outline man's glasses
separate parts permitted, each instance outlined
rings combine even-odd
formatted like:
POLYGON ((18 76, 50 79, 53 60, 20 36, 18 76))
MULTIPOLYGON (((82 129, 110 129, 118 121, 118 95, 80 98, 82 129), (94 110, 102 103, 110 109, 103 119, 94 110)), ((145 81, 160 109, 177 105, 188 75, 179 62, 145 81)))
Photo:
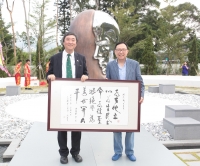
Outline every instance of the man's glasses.
POLYGON ((118 52, 123 52, 127 51, 127 49, 114 49, 118 52))

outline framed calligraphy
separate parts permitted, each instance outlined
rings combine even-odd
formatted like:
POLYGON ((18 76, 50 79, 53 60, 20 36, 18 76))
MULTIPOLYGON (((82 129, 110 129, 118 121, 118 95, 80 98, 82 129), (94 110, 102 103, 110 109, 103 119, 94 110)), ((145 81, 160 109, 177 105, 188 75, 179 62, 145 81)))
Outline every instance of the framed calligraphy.
POLYGON ((81 82, 80 79, 73 79, 61 78, 49 82, 48 91, 48 110, 47 131, 93 131, 126 132, 140 132, 140 106, 139 102, 140 96, 140 81, 122 80, 106 80, 90 79, 84 82, 81 82))

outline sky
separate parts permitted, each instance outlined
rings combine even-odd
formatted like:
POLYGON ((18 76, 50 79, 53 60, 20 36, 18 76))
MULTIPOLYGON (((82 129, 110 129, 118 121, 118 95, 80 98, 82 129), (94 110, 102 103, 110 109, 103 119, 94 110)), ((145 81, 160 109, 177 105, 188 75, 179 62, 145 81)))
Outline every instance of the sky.
MULTIPOLYGON (((22 0, 15 0, 14 2, 14 6, 12 15, 14 23, 14 31, 19 33, 20 35, 24 30, 26 33, 25 22, 24 8, 22 0)), ((6 0, 2 0, 4 1, 2 7, 2 18, 3 18, 5 23, 10 23, 11 21, 10 14, 7 8, 6 0)), ((48 2, 48 8, 47 6, 48 12, 48 17, 54 17, 56 14, 56 7, 54 4, 54 2, 57 0, 50 0, 49 4, 48 2)), ((27 17, 28 17, 29 4, 29 0, 24 0, 26 5, 26 9, 27 17)), ((8 0, 8 6, 11 11, 12 9, 12 4, 13 0, 8 0)), ((53 48, 56 46, 56 42, 52 44, 51 44, 47 47, 50 47, 47 49, 53 48)), ((24 47, 21 45, 23 44, 18 41, 17 44, 17 46, 21 48, 24 47)), ((35 50, 35 46, 32 46, 31 50, 35 50)), ((31 10, 33 13, 33 10, 34 9, 30 8, 30 12, 32 15, 31 10)), ((12 29, 10 28, 9 30, 12 35, 12 29)), ((55 35, 56 33, 56 28, 55 30, 55 35)), ((3 1, 1 0, 0 0, 1 3, 3 1)), ((41 0, 37 0, 40 1, 41 4, 41 0)), ((31 30, 28 31, 31 32, 31 30)), ((28 50, 23 50, 26 51, 28 50)), ((34 0, 30 0, 32 1, 34 0)))
MULTIPOLYGON (((195 5, 196 7, 200 9, 200 1, 198 0, 178 0, 175 2, 171 4, 174 6, 178 6, 176 5, 180 4, 187 2, 191 2, 190 3, 195 5)), ((162 8, 167 6, 167 2, 166 4, 163 0, 157 0, 160 1, 161 5, 160 7, 162 8)))
MULTIPOLYGON (((15 26, 15 31, 22 32, 22 31, 26 31, 25 26, 24 27, 25 23, 24 9, 22 0, 15 0, 14 3, 14 5, 13 14, 12 14, 15 26)), ((7 9, 6 0, 3 0, 2 11, 2 17, 6 23, 7 23, 11 22, 10 15, 9 11, 7 9)), ((47 14, 52 17, 56 14, 56 7, 54 5, 54 1, 56 0, 51 0, 48 6, 49 6, 48 9, 49 13, 47 14), (54 9, 55 11, 53 11, 54 9)), ((8 4, 10 9, 12 8, 12 4, 13 0, 8 0, 8 4)), ((26 6, 27 6, 26 11, 28 14, 28 0, 25 0, 26 6)), ((29 10, 32 11, 32 9, 29 10)), ((1 2, 2 0, 1 0, 0 1, 1 2)), ((32 1, 34 0, 30 0, 32 1)))
MULTIPOLYGON (((15 31, 20 33, 24 31, 26 31, 25 26, 25 20, 23 4, 22 0, 15 0, 15 2, 13 12, 13 18, 15 26, 14 25, 15 31)), ((5 23, 7 23, 11 22, 10 19, 10 15, 6 5, 6 0, 0 0, 0 2, 4 1, 2 7, 2 18, 3 18, 5 23)), ((190 2, 190 3, 195 5, 196 7, 200 9, 200 0, 178 0, 174 3, 171 4, 173 5, 177 5, 181 3, 190 2)), ((50 0, 49 6, 48 9, 49 12, 48 13, 49 17, 54 17, 54 16, 56 13, 56 7, 54 6, 54 2, 57 0, 50 0)), ((161 4, 160 8, 163 8, 167 6, 167 2, 166 4, 163 0, 158 0, 162 3, 161 4)), ((9 8, 11 9, 12 4, 13 0, 8 0, 9 8)), ((27 14, 28 12, 28 2, 29 0, 25 0, 27 8, 27 14)), ((12 34, 12 30, 10 29, 9 30, 12 34)), ((32 10, 33 9, 29 10, 32 11, 32 10)), ((32 1, 34 0, 31 0, 32 1)))

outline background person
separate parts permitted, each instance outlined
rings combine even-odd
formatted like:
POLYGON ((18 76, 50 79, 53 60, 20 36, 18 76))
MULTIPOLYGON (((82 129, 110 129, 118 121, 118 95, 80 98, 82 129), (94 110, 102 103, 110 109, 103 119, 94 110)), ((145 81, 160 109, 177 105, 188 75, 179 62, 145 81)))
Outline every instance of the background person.
MULTIPOLYGON (((115 49, 115 54, 117 59, 112 61, 108 63, 106 70, 106 77, 107 79, 120 80, 137 80, 141 82, 141 97, 139 101, 140 105, 143 102, 144 98, 144 85, 143 80, 141 76, 140 67, 138 62, 134 60, 127 58, 128 50, 127 46, 124 42, 120 42, 116 44, 115 49)), ((136 161, 136 157, 134 155, 134 149, 133 151, 134 145, 134 133, 132 132, 126 132, 125 141, 125 153, 129 159, 129 160, 134 161, 136 161)), ((111 160, 115 161, 118 160, 122 155, 123 148, 122 143, 122 132, 114 132, 114 151, 115 153, 111 160)))
POLYGON ((182 76, 188 76, 188 72, 189 68, 187 65, 187 62, 184 62, 182 66, 181 65, 182 71, 182 76))
POLYGON ((46 73, 47 73, 49 69, 50 59, 49 60, 46 64, 46 73))
MULTIPOLYGON (((88 74, 86 65, 86 61, 84 56, 78 53, 74 52, 74 50, 77 44, 77 38, 75 34, 71 32, 68 32, 64 35, 63 40, 63 44, 64 48, 65 48, 63 52, 60 52, 51 57, 48 73, 47 71, 47 80, 51 80, 52 81, 56 79, 54 78, 81 78, 81 81, 86 81, 84 80, 88 79, 88 74), (67 68, 67 59, 70 58, 71 70, 67 68)), ((63 165, 68 163, 68 158, 69 150, 67 146, 67 131, 58 131, 58 143, 60 148, 59 151, 61 158, 60 156, 60 161, 63 165)), ((72 148, 71 146, 70 152, 72 156, 76 162, 82 162, 82 157, 79 155, 80 149, 81 136, 81 132, 77 131, 72 131, 71 134, 71 141, 72 148)))
POLYGON ((30 88, 30 81, 31 73, 30 64, 30 60, 28 59, 27 58, 26 63, 24 67, 24 71, 25 83, 25 89, 28 90, 32 90, 32 88, 30 88))
POLYGON ((22 61, 20 59, 15 67, 14 72, 14 73, 16 85, 20 86, 21 82, 21 74, 20 73, 22 61))

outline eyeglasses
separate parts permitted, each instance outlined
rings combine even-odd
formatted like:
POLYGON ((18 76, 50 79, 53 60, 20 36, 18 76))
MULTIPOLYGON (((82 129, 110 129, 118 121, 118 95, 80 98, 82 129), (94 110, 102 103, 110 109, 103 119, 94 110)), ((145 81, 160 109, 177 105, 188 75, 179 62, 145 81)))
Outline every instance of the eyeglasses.
POLYGON ((122 52, 120 51, 124 52, 128 50, 127 49, 114 49, 118 52, 122 52))

